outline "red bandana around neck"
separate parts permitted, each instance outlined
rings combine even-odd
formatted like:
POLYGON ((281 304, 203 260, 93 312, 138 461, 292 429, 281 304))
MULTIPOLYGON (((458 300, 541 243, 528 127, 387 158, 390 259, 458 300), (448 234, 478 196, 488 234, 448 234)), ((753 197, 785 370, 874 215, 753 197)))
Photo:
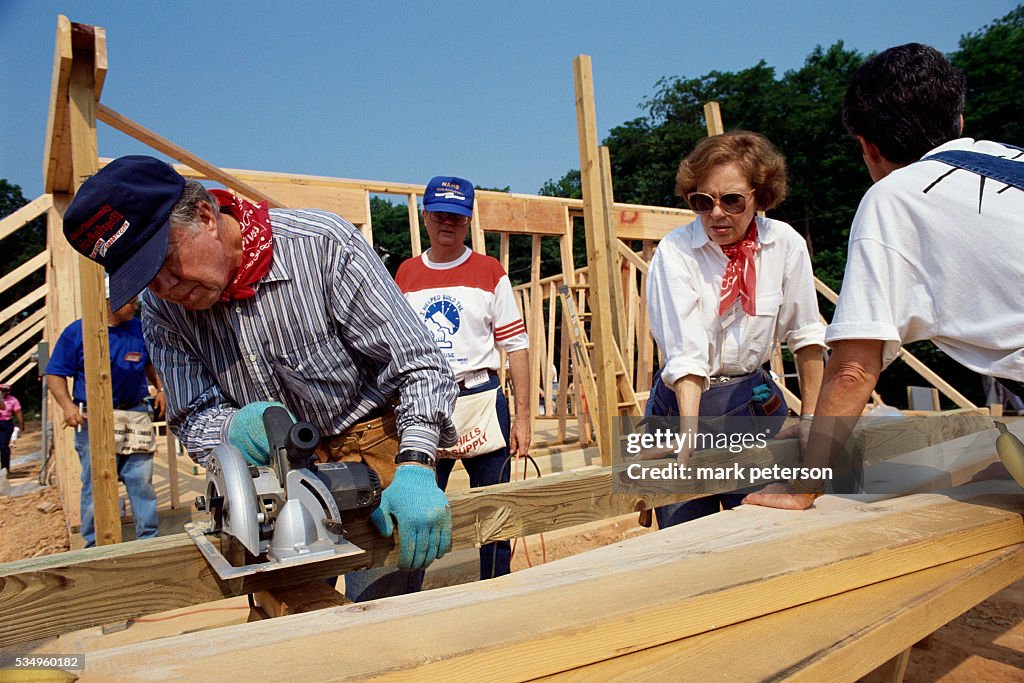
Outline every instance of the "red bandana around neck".
POLYGON ((756 219, 751 224, 742 240, 729 245, 722 245, 721 249, 729 259, 722 281, 719 315, 723 314, 739 296, 744 311, 751 316, 756 315, 756 272, 754 256, 760 249, 756 219))
POLYGON ((272 260, 272 236, 268 204, 264 201, 256 204, 238 197, 224 190, 214 189, 209 191, 216 199, 222 212, 230 213, 239 223, 242 240, 242 261, 231 282, 221 295, 220 302, 249 298, 255 295, 255 290, 252 286, 268 273, 272 260))

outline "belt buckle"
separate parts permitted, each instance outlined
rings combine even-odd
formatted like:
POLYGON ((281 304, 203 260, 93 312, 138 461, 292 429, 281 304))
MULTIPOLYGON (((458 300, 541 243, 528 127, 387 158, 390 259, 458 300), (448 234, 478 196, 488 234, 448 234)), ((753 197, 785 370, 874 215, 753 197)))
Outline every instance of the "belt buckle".
POLYGON ((734 378, 727 376, 716 376, 710 378, 710 384, 724 384, 729 382, 734 378))

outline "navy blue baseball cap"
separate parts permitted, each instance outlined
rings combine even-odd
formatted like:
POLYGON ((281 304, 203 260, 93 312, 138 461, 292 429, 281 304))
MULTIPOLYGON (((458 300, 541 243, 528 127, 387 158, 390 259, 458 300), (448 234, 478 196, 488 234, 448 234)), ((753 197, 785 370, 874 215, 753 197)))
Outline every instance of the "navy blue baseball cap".
POLYGON ((65 236, 75 250, 103 266, 109 276, 109 297, 111 309, 116 311, 137 296, 156 276, 167 256, 170 213, 182 194, 186 180, 166 163, 153 157, 133 155, 115 159, 82 184, 64 215, 63 228, 65 236))
POLYGON ((431 179, 426 188, 424 195, 423 207, 425 211, 449 212, 465 216, 471 216, 473 211, 474 195, 474 187, 470 181, 461 178, 448 176, 438 176, 431 179))

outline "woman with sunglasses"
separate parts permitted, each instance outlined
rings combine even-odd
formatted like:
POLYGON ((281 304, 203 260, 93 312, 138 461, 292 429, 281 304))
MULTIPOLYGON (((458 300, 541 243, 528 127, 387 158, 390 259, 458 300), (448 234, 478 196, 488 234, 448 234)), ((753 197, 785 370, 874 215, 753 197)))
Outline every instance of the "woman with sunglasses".
MULTIPOLYGON (((735 434, 748 431, 770 436, 778 432, 788 412, 781 391, 764 368, 778 336, 795 355, 801 390, 801 428, 810 424, 822 377, 825 326, 821 322, 808 252, 804 239, 787 223, 755 215, 780 204, 787 192, 785 160, 766 138, 756 133, 736 131, 704 139, 681 163, 676 178, 676 191, 698 216, 696 220, 671 232, 659 245, 650 266, 647 291, 651 331, 660 348, 664 365, 657 377, 646 407, 648 416, 679 416, 679 428, 694 433, 735 434)), ((734 493, 707 497, 656 509, 660 529, 739 505, 744 494, 734 493)), ((693 440, 676 455, 681 463, 690 460, 693 440)))

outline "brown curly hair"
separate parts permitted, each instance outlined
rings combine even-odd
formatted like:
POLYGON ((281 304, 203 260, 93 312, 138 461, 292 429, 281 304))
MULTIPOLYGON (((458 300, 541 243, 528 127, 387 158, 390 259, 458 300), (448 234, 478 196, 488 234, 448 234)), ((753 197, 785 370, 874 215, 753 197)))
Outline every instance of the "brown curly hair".
POLYGON ((754 191, 758 210, 774 209, 785 199, 788 189, 785 159, 765 136, 749 131, 737 130, 703 139, 690 154, 681 161, 676 176, 676 194, 685 199, 711 171, 716 166, 732 163, 737 163, 748 179, 754 191))

